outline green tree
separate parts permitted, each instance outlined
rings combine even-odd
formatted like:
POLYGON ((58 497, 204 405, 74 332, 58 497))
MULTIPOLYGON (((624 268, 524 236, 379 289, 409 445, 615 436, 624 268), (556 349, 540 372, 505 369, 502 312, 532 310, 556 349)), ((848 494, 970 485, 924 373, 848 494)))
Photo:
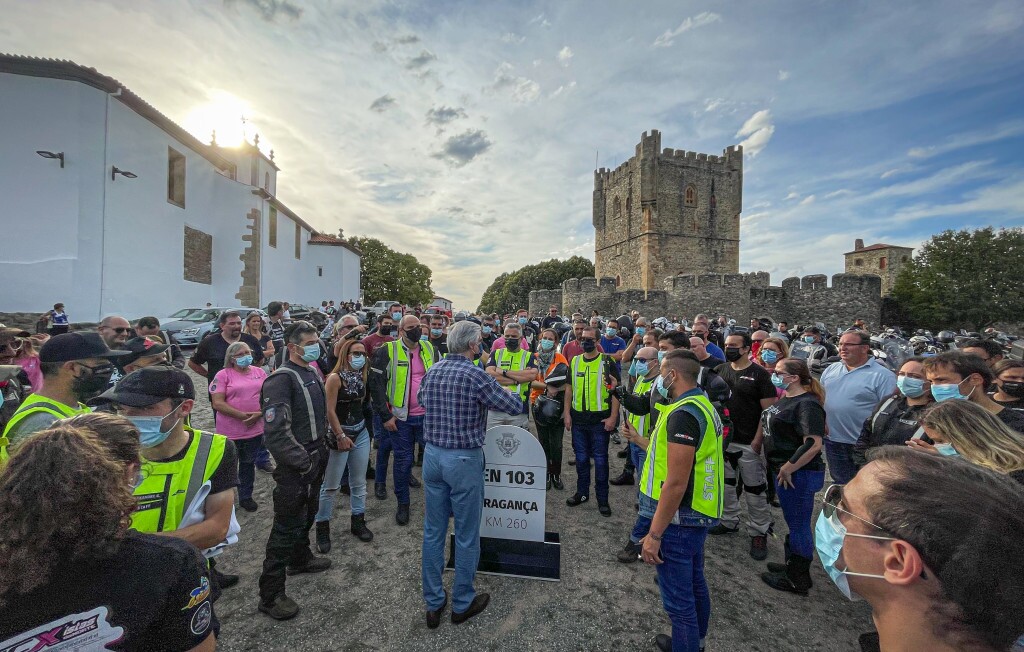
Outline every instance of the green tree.
POLYGON ((566 261, 554 259, 521 268, 510 273, 506 272, 499 275, 483 293, 477 312, 511 312, 528 307, 529 293, 533 290, 551 289, 558 288, 565 279, 573 278, 594 277, 595 270, 592 262, 579 256, 574 256, 566 261))
POLYGON ((1024 292, 1021 287, 1024 277, 1024 228, 994 230, 991 226, 973 231, 945 231, 932 237, 902 270, 894 286, 893 294, 915 323, 936 329, 966 327, 977 332, 997 322, 1019 321, 1024 311, 1024 292))
POLYGON ((371 304, 377 301, 392 300, 407 304, 429 303, 433 297, 431 285, 431 269, 417 260, 414 256, 395 251, 376 238, 362 237, 353 237, 348 240, 362 251, 361 262, 361 281, 364 297, 364 303, 371 304))

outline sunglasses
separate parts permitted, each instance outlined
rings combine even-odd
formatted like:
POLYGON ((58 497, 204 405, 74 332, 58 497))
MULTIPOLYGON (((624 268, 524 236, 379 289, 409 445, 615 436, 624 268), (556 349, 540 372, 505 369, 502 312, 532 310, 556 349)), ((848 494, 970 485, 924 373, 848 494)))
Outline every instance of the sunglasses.
POLYGON ((579 342, 584 343, 592 343, 596 342, 596 340, 592 338, 581 338, 580 337, 579 342))
POLYGON ((119 334, 125 334, 130 332, 132 328, 126 327, 104 327, 115 332, 119 334))
POLYGON ((653 361, 657 359, 656 357, 648 358, 644 358, 636 355, 635 359, 639 362, 646 362, 648 363, 653 361))
POLYGON ((24 344, 24 338, 16 337, 3 344, 0 344, 0 350, 8 349, 12 352, 16 352, 20 350, 24 344))

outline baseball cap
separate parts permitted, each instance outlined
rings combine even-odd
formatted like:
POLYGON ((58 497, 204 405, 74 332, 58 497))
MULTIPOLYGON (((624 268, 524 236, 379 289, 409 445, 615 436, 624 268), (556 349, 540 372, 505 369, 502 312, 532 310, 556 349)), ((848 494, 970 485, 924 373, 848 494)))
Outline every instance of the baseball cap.
POLYGON ((92 332, 79 333, 79 332, 54 335, 41 348, 39 352, 39 360, 43 363, 58 363, 91 358, 118 358, 122 356, 129 355, 129 351, 111 350, 98 333, 92 332))
POLYGON ((116 385, 99 396, 92 403, 102 403, 111 402, 134 407, 147 407, 168 398, 177 399, 194 399, 195 395, 193 382, 186 372, 173 367, 153 366, 134 371, 121 379, 116 385))
POLYGON ((124 350, 128 351, 131 355, 119 359, 118 363, 123 365, 128 364, 142 357, 163 354, 170 346, 145 337, 137 337, 127 340, 123 346, 124 350))

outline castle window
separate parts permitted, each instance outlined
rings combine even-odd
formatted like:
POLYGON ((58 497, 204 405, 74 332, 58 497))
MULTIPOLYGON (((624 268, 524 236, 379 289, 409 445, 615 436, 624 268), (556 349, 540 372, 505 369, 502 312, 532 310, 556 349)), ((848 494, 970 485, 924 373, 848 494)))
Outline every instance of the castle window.
POLYGON ((627 195, 626 204, 626 210, 627 214, 629 214, 631 210, 631 206, 632 204, 631 199, 631 195, 627 195))
POLYGON ((621 218, 622 214, 622 206, 620 198, 616 196, 614 200, 614 216, 617 218, 621 218))
POLYGON ((695 187, 692 185, 688 185, 685 190, 684 195, 684 205, 690 207, 695 207, 697 202, 697 195, 695 187))
POLYGON ((887 267, 887 258, 882 256, 879 260, 879 269, 886 269, 887 267))
POLYGON ((617 287, 621 286, 622 282, 621 275, 617 274, 615 280, 616 287, 617 287))
POLYGON ((859 258, 858 258, 854 260, 854 265, 859 267, 864 265, 863 264, 863 259, 859 258))
POLYGON ((710 208, 713 212, 716 208, 717 204, 715 195, 711 194, 709 202, 710 208))

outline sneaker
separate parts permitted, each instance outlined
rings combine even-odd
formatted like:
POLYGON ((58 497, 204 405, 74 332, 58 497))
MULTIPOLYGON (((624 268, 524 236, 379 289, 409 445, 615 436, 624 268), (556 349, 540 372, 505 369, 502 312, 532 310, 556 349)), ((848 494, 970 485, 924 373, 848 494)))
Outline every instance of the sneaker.
POLYGON ((588 499, 588 495, 583 495, 576 493, 571 497, 566 500, 566 504, 571 507, 574 507, 586 502, 588 499))
POLYGON ((612 513, 609 503, 599 503, 599 513, 604 517, 610 517, 612 513))
POLYGON ((243 509, 248 512, 254 512, 258 510, 258 505, 250 496, 249 498, 241 499, 239 502, 239 506, 243 509))
POLYGON ((621 436, 618 431, 614 431, 611 436, 611 442, 616 445, 622 445, 622 440, 621 436))
POLYGON ((274 598, 272 602, 266 603, 261 600, 258 606, 258 610, 277 620, 285 620, 295 617, 300 610, 296 602, 283 593, 274 598))
POLYGON ((767 537, 763 535, 751 537, 750 549, 749 553, 752 558, 758 561, 764 561, 767 557, 768 553, 767 546, 767 537))
POLYGON ((713 527, 708 530, 708 534, 713 535, 719 535, 730 534, 738 532, 738 526, 731 528, 720 523, 713 527))
POLYGON ((635 544, 631 541, 628 541, 624 548, 617 553, 617 558, 619 562, 626 563, 633 563, 637 561, 641 550, 641 544, 635 544))
POLYGON ((421 483, 414 475, 410 474, 409 479, 409 487, 414 488, 419 488, 423 485, 421 483))
POLYGON ((219 570, 211 569, 212 573, 215 577, 218 586, 223 590, 234 586, 238 584, 240 580, 239 575, 225 574, 220 572, 219 570))
POLYGON ((331 559, 324 557, 313 557, 302 566, 296 566, 288 565, 286 572, 288 576, 308 573, 317 573, 325 571, 331 566, 331 559))
POLYGON ((459 624, 480 613, 487 607, 490 597, 488 593, 479 593, 473 600, 470 606, 466 611, 459 613, 452 611, 451 616, 451 620, 452 624, 459 624))
POLYGON ((564 489, 564 484, 561 479, 559 474, 554 474, 551 479, 552 485, 555 489, 560 491, 564 489))
POLYGON ((610 484, 616 486, 630 486, 634 484, 634 476, 624 471, 618 476, 610 480, 610 484))
POLYGON ((374 483, 374 493, 376 498, 380 500, 386 500, 388 496, 387 495, 386 483, 374 483))

